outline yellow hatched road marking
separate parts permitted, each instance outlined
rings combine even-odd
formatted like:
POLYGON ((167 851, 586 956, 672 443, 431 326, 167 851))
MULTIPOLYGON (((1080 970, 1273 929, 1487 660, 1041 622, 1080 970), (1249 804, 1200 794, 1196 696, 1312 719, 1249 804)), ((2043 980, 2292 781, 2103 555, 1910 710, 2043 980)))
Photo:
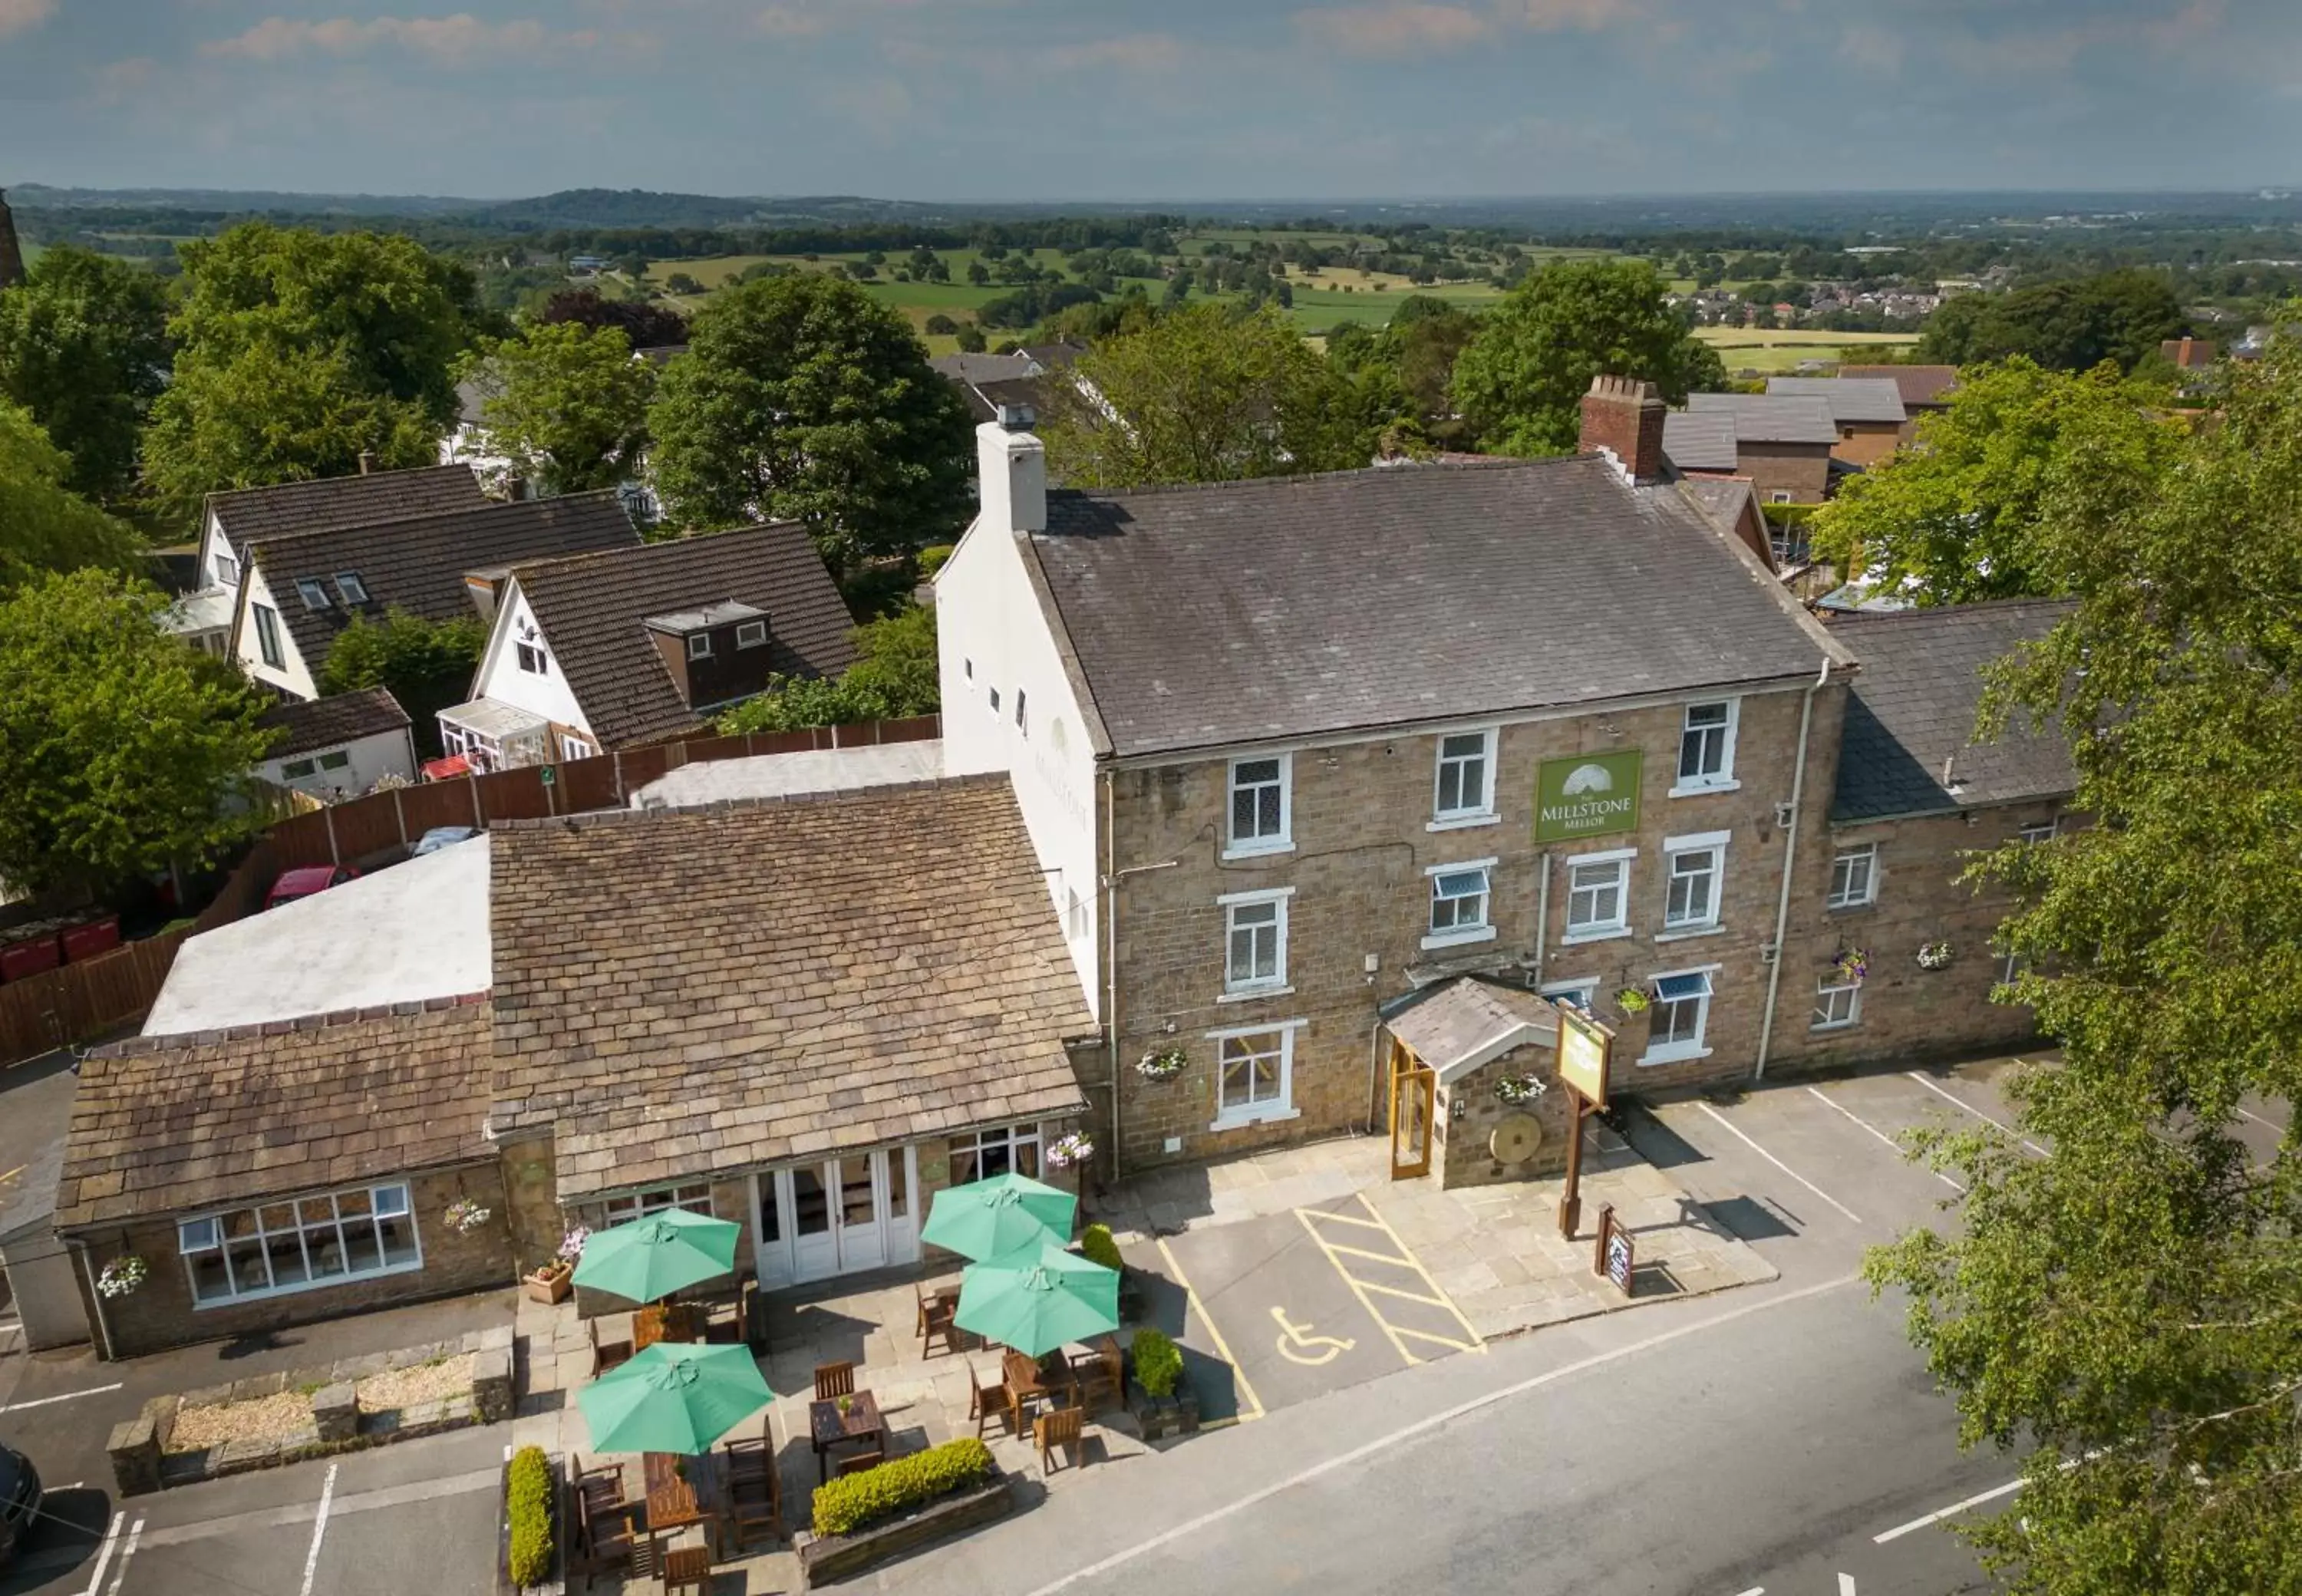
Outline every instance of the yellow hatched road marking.
POLYGON ((1434 1294, 1443 1299, 1449 1313, 1470 1339, 1471 1344, 1466 1349, 1484 1356, 1487 1348, 1483 1340, 1448 1294, 1374 1206, 1365 1191, 1354 1194, 1360 1205, 1408 1260, 1415 1270, 1434 1294))
POLYGON ((1361 1218, 1356 1215, 1320 1210, 1306 1210, 1310 1216, 1315 1219, 1333 1222, 1371 1229, 1382 1230, 1387 1229, 1380 1221, 1361 1218))
POLYGON ((1389 1296, 1431 1306, 1451 1309, 1452 1304, 1444 1298, 1424 1295, 1369 1281, 1361 1281, 1367 1289, 1389 1296))
POLYGON ((1243 1409, 1232 1417, 1203 1423, 1202 1430, 1218 1429, 1229 1424, 1261 1419, 1266 1411, 1212 1316, 1207 1312, 1164 1238, 1156 1238, 1156 1246, 1173 1277, 1185 1289, 1187 1314, 1195 1313, 1206 1329, 1222 1359, 1231 1367, 1240 1394, 1253 1410, 1243 1409))
MULTIPOLYGON (((1362 1284, 1343 1264, 1337 1256, 1338 1252, 1357 1251, 1328 1242, 1312 1222, 1311 1211, 1297 1208, 1294 1212, 1313 1240, 1370 1317, 1384 1332, 1404 1362, 1411 1367, 1425 1361, 1408 1348, 1394 1326, 1377 1310, 1362 1284)), ((1388 1263, 1400 1264, 1399 1259, 1384 1259, 1388 1263)), ((1362 1256, 1378 1256, 1361 1252, 1362 1256)))
POLYGON ((1411 1257, 1396 1256, 1325 1240, 1323 1236, 1321 1245, 1332 1253, 1343 1255, 1404 1268, 1413 1268, 1416 1266, 1411 1257))
POLYGON ((1475 1343, 1466 1343, 1431 1332, 1401 1326, 1397 1328, 1397 1333, 1441 1344, 1458 1350, 1468 1351, 1483 1351, 1483 1346, 1475 1343))

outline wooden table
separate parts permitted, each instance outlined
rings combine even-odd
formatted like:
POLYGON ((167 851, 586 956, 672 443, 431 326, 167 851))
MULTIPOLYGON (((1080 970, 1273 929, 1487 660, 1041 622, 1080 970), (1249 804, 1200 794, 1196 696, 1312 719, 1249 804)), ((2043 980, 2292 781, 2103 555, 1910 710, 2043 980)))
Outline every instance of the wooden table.
POLYGON ((672 1533, 693 1525, 703 1525, 713 1556, 719 1556, 727 1497, 720 1455, 715 1452, 694 1456, 652 1452, 643 1454, 648 1531, 651 1536, 672 1533))
POLYGON ((1037 1360, 1020 1351, 1010 1348, 1003 1359, 1003 1369, 1010 1395, 1015 1432, 1023 1433, 1024 1407, 1028 1401, 1037 1400, 1052 1407, 1055 1395, 1066 1395, 1074 1406, 1078 1401, 1078 1387, 1063 1354, 1059 1350, 1037 1360))
POLYGON ((704 1315, 697 1304, 672 1303, 643 1307, 634 1312, 633 1319, 633 1346, 635 1352, 658 1341, 694 1342, 704 1339, 704 1315))
POLYGON ((832 1448, 851 1442, 873 1439, 883 1456, 886 1449, 886 1430, 875 1396, 868 1390, 859 1389, 852 1395, 846 1413, 841 1413, 837 1399, 817 1399, 810 1404, 811 1444, 818 1458, 819 1483, 828 1477, 828 1454, 832 1448))

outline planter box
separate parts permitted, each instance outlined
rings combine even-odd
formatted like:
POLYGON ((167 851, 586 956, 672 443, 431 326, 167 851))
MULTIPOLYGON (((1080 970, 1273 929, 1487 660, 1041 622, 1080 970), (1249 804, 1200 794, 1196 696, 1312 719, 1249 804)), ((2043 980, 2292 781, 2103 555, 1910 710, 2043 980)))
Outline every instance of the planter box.
POLYGON ((524 1292, 529 1300, 546 1305, 555 1305, 567 1299, 572 1289, 572 1270, 562 1270, 550 1273, 536 1273, 524 1277, 522 1283, 524 1292))
POLYGON ((1200 1411, 1196 1393, 1186 1378, 1180 1382, 1173 1394, 1166 1398, 1153 1398, 1130 1378, 1127 1389, 1127 1407, 1138 1425, 1145 1441, 1154 1441, 1177 1435, 1196 1433, 1200 1425, 1200 1411))
POLYGON ((794 1540, 801 1564, 802 1589, 842 1580, 878 1564, 920 1550, 953 1534, 990 1524, 1011 1514, 1016 1508, 1008 1475, 996 1475, 980 1486, 943 1498, 914 1513, 843 1536, 817 1538, 802 1531, 794 1540))

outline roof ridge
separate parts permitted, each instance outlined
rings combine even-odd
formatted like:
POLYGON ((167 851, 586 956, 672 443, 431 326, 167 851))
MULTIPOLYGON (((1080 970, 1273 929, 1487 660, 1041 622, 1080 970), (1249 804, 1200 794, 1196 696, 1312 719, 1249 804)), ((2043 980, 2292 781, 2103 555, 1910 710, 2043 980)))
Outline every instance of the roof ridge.
POLYGON ((241 1040, 285 1035, 383 1019, 410 1017, 486 1003, 493 996, 491 989, 473 993, 336 1010, 290 1019, 254 1022, 222 1029, 131 1037, 90 1049, 82 1056, 86 1059, 128 1058, 241 1040))
POLYGON ((1413 471, 1488 471, 1550 467, 1576 463, 1597 463, 1600 457, 1588 452, 1530 458, 1490 456, 1474 458, 1405 459, 1386 464, 1311 473, 1283 474, 1208 483, 1152 483, 1118 488, 1051 488, 1049 492, 1084 499, 1127 498, 1229 491, 1264 486, 1294 486, 1347 479, 1399 477, 1413 471))
POLYGON ((655 550, 685 549, 741 535, 804 527, 797 517, 753 523, 741 526, 684 533, 674 537, 642 540, 641 543, 617 548, 588 550, 517 562, 508 568, 516 578, 523 572, 546 567, 555 569, 590 561, 632 559, 655 550))
MULTIPOLYGON (((668 819, 727 811, 860 802, 891 796, 938 791, 997 787, 1009 785, 1009 774, 1004 769, 881 784, 865 787, 721 799, 689 805, 597 811, 555 817, 492 820, 490 833, 562 828, 569 830, 646 825, 668 819)), ((774 758, 779 755, 757 755, 744 757, 774 758)))
POLYGON ((429 525, 515 508, 533 510, 536 508, 604 500, 622 501, 613 488, 535 499, 490 501, 453 509, 400 516, 384 516, 374 521, 272 534, 250 539, 246 545, 251 559, 257 549, 356 533, 371 533, 380 526, 405 527, 429 525))
POLYGON ((447 473, 460 469, 469 474, 471 467, 461 461, 420 466, 399 467, 382 471, 362 472, 208 491, 203 497, 204 507, 220 499, 365 482, 371 483, 394 478, 447 473))
POLYGON ((2017 595, 1948 605, 1918 606, 1895 610, 1850 610, 1835 612, 1830 623, 1833 626, 1855 620, 1866 625, 1891 621, 1910 622, 1926 618, 1953 617, 1972 613, 2028 606, 2075 609, 2079 601, 2074 597, 2062 596, 2017 595))

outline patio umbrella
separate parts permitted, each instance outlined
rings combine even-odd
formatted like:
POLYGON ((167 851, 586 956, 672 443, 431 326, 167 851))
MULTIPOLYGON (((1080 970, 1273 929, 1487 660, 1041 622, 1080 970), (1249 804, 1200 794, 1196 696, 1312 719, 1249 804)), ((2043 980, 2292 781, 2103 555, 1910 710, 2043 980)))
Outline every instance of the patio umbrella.
POLYGON ((592 1234, 572 1276, 576 1284, 642 1302, 652 1302, 683 1288, 732 1272, 740 1228, 737 1224, 678 1209, 671 1209, 592 1234))
POLYGON ((970 1265, 964 1271, 956 1322, 960 1328, 1037 1357, 1061 1346, 1118 1329, 1118 1272, 1070 1252, 1048 1237, 989 1261, 970 1265))
POLYGON ((1018 1174, 1006 1173, 937 1192, 920 1239, 979 1261, 995 1258, 1044 1239, 1059 1243, 1070 1234, 1077 1200, 1071 1194, 1018 1174))
POLYGON ((659 1342, 646 1348, 612 1371, 577 1390, 577 1400, 590 1429, 593 1448, 604 1452, 651 1451, 692 1455, 704 1453, 722 1436, 774 1399, 747 1347, 659 1342))

